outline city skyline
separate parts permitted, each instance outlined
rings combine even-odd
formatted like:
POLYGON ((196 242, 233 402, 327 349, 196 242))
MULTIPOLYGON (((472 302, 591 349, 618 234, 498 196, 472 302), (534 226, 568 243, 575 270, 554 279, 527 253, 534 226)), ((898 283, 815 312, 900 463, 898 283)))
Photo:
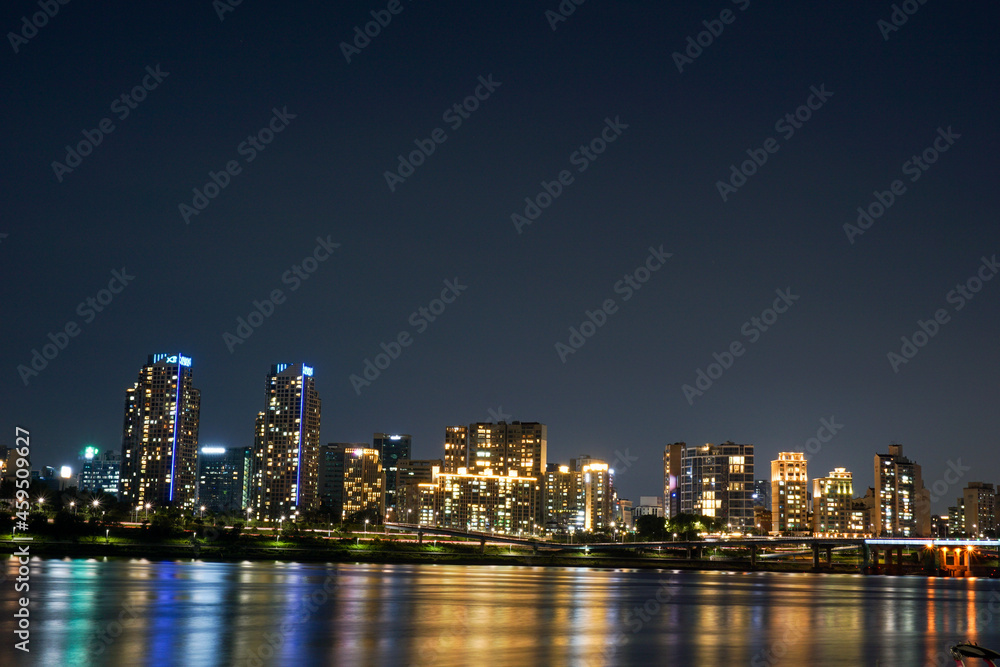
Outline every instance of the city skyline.
MULTIPOLYGON (((510 420, 511 415, 506 415, 501 412, 490 411, 490 418, 496 418, 496 422, 488 420, 477 422, 482 425, 498 426, 507 424, 502 431, 498 431, 503 437, 499 445, 493 446, 489 440, 490 436, 480 433, 478 440, 469 436, 477 423, 466 426, 447 426, 445 436, 439 440, 437 451, 424 452, 425 455, 410 454, 410 458, 421 460, 431 458, 435 455, 440 455, 444 463, 441 472, 455 472, 460 465, 474 467, 473 462, 490 467, 503 468, 508 465, 504 460, 504 456, 514 456, 507 451, 514 452, 507 431, 515 423, 521 424, 521 420, 510 420), (450 453, 449 447, 457 446, 458 441, 462 443, 462 452, 450 453), (476 446, 486 455, 487 459, 476 459, 476 446), (453 439, 457 428, 460 440, 453 439)), ((380 465, 386 465, 386 508, 393 504, 395 489, 395 478, 389 479, 389 467, 382 458, 383 447, 394 446, 392 457, 392 473, 396 472, 394 461, 402 459, 400 452, 412 452, 413 438, 409 433, 372 431, 370 441, 354 441, 353 445, 366 447, 370 446, 380 453, 380 465)), ((958 481, 964 483, 968 481, 966 467, 961 463, 962 457, 957 455, 958 466, 952 461, 949 469, 936 482, 940 485, 943 481, 949 490, 944 494, 938 493, 932 495, 931 513, 947 515, 949 509, 954 500, 951 496, 952 492, 957 486, 958 481), (955 478, 956 470, 960 476, 955 478)), ((153 368, 169 365, 184 370, 187 386, 191 386, 195 363, 193 358, 182 354, 172 355, 164 353, 148 354, 148 361, 140 373, 140 379, 153 368)), ((318 412, 318 393, 315 387, 315 369, 307 364, 282 364, 270 364, 271 370, 267 377, 269 383, 273 383, 275 378, 284 376, 308 379, 310 395, 315 397, 318 412), (296 375, 296 368, 300 369, 296 375)), ((812 437, 798 450, 790 450, 802 455, 803 461, 808 462, 811 454, 822 450, 824 442, 832 439, 843 425, 837 423, 832 416, 830 419, 823 419, 816 435, 812 437)), ((610 466, 613 470, 616 463, 623 464, 625 473, 630 469, 634 458, 627 447, 615 449, 610 456, 598 456, 594 458, 612 462, 610 466)), ((223 442, 219 441, 208 443, 198 440, 196 432, 195 436, 198 450, 193 468, 189 476, 192 488, 199 464, 197 460, 203 447, 223 447, 227 449, 239 449, 245 446, 237 442, 223 442)), ((312 465, 312 477, 318 476, 320 464, 320 453, 318 447, 327 440, 321 435, 317 424, 312 437, 316 442, 312 465)), ((647 495, 650 489, 644 488, 635 488, 625 492, 620 484, 616 483, 614 487, 618 498, 634 501, 642 495, 647 495)), ((547 448, 547 423, 522 422, 526 425, 534 425, 540 428, 541 439, 534 454, 537 458, 539 451, 544 459, 547 448)), ((81 448, 95 448, 101 451, 114 451, 124 453, 126 439, 123 435, 121 446, 102 446, 90 441, 81 444, 81 448)), ((81 463, 82 454, 77 458, 64 458, 57 461, 45 461, 45 465, 51 465, 57 469, 61 466, 69 465, 75 473, 80 472, 73 466, 81 463)), ((711 447, 713 452, 734 444, 731 440, 720 442, 706 442, 701 445, 688 445, 691 449, 711 447)), ((262 425, 260 420, 266 411, 258 411, 254 428, 254 439, 260 443, 262 425)), ((670 504, 666 499, 668 495, 667 481, 661 476, 659 485, 662 490, 662 496, 665 508, 670 504)), ((580 450, 569 456, 557 460, 545 459, 546 463, 550 464, 573 460, 581 455, 580 450)), ((679 458, 681 452, 685 451, 685 443, 679 441, 675 444, 665 443, 664 448, 676 447, 679 458)), ((198 396, 198 406, 195 410, 196 431, 201 418, 200 411, 200 390, 193 389, 198 396)), ((755 443, 747 445, 739 445, 735 447, 748 447, 752 457, 759 446, 755 443)), ((274 517, 293 514, 294 507, 289 511, 273 510, 274 517)), ((678 480, 677 508, 683 507, 684 503, 681 499, 681 486, 678 480)), ((544 465, 541 469, 534 469, 533 474, 541 480, 545 477, 544 465)), ((537 519, 542 517, 542 498, 538 497, 537 519)), ((257 491, 251 490, 251 496, 254 500, 254 505, 260 507, 259 497, 255 495, 257 491)), ((895 448, 901 448, 901 443, 887 443, 886 447, 891 451, 895 448)), ((807 487, 811 494, 814 477, 809 477, 807 487)), ((750 520, 738 522, 748 526, 752 519, 752 512, 748 512, 750 520)), ((877 477, 873 477, 871 487, 878 489, 877 477)), ((769 460, 767 452, 760 452, 762 461, 769 460)), ((126 430, 128 421, 129 404, 126 400, 126 430)), ((830 469, 843 470, 845 466, 837 464, 830 469)), ((192 506, 194 499, 193 495, 187 500, 187 506, 192 506)), ((256 451, 254 444, 246 446, 252 451, 256 451)), ((750 489, 745 492, 748 498, 754 490, 750 489)), ((269 395, 277 393, 273 387, 269 391, 269 395)), ((754 472, 755 479, 761 479, 761 475, 754 472)), ((879 470, 879 462, 876 458, 875 469, 879 470)), ((123 457, 123 462, 128 463, 128 457, 123 457)), ((665 456, 666 449, 661 451, 661 456, 665 456)), ((133 393, 135 389, 129 389, 129 396, 133 393)), ((516 453, 520 456, 524 456, 524 451, 516 453)), ((989 477, 978 481, 988 482, 989 477)), ((931 481, 924 487, 930 489, 931 481)), ((268 400, 274 405, 274 397, 268 400)), ((776 450, 775 455, 780 454, 782 450, 776 450)), ((424 445, 421 450, 433 445, 424 445)), ((532 449, 527 449, 529 457, 532 449)), ((675 465, 680 466, 680 458, 675 465)), ((320 421, 317 413, 316 422, 320 421)), ((872 451, 877 451, 877 445, 872 451)), ((353 444, 343 442, 339 444, 353 444)), ((318 487, 315 493, 319 493, 318 487)))
MULTIPOLYGON (((66 461, 86 443, 109 449, 120 444, 118 397, 148 350, 182 350, 194 359, 205 402, 199 440, 207 444, 252 444, 245 410, 258 402, 262 370, 282 359, 304 361, 320 373, 326 406, 322 442, 368 440, 373 431, 410 433, 416 457, 437 456, 441 426, 475 420, 543 420, 552 427, 549 458, 564 461, 584 451, 610 461, 627 449, 633 465, 617 469, 618 482, 631 495, 654 493, 665 442, 753 442, 761 453, 804 449, 812 437, 823 446, 806 457, 819 469, 868 470, 871 450, 902 442, 932 484, 958 463, 1000 480, 1000 460, 990 453, 1000 422, 988 407, 996 392, 1000 230, 995 223, 996 72, 995 5, 923 6, 894 26, 891 5, 782 7, 724 0, 680 5, 587 3, 553 20, 542 5, 426 6, 408 2, 375 37, 355 37, 379 8, 363 3, 311 6, 238 5, 220 16, 210 4, 175 8, 123 7, 112 24, 71 2, 24 43, 8 44, 7 89, 19 92, 9 111, 7 220, 0 227, 4 276, 0 392, 10 445, 15 424, 33 431, 39 460, 66 461)), ((1 22, 17 35, 38 4, 8 6, 1 22)))

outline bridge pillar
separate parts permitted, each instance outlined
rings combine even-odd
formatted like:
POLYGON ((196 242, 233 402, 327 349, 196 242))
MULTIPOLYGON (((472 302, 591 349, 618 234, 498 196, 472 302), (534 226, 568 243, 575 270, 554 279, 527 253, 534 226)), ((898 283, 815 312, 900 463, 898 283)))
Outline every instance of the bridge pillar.
POLYGON ((812 566, 814 570, 819 570, 819 560, 820 546, 818 542, 813 542, 812 547, 812 566))
POLYGON ((691 560, 693 556, 692 554, 693 550, 691 545, 687 545, 685 548, 686 552, 686 558, 687 560, 691 560))
POLYGON ((893 574, 893 565, 892 561, 893 557, 893 550, 891 546, 885 550, 885 574, 893 574))
POLYGON ((826 549, 826 563, 827 567, 832 567, 832 546, 827 544, 826 549))
POLYGON ((480 543, 480 553, 483 554, 485 553, 485 548, 486 540, 485 538, 481 538, 480 543))
POLYGON ((418 531, 418 545, 422 545, 423 535, 423 531, 418 531))
POLYGON ((750 544, 750 569, 755 571, 757 564, 757 544, 750 544))
POLYGON ((903 547, 899 546, 897 550, 897 560, 896 558, 897 574, 903 575, 903 547))
POLYGON ((862 568, 862 573, 867 575, 870 564, 871 551, 867 543, 863 541, 861 544, 862 568))

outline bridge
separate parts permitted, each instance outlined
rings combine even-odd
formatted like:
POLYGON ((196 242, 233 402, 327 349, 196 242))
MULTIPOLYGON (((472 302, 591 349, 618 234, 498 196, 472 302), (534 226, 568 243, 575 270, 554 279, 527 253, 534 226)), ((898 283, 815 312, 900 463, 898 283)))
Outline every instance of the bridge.
POLYGON ((813 569, 821 568, 821 554, 827 567, 832 565, 832 551, 859 550, 862 558, 862 571, 867 572, 884 566, 886 571, 900 571, 903 559, 903 550, 928 549, 940 554, 942 568, 956 573, 966 573, 971 566, 971 555, 977 551, 1000 551, 1000 541, 967 539, 829 537, 825 536, 793 537, 720 537, 693 541, 623 542, 574 544, 500 534, 416 524, 386 522, 387 529, 416 532, 421 543, 425 534, 457 537, 479 542, 482 553, 487 543, 522 546, 536 552, 540 549, 548 551, 632 551, 639 552, 684 550, 686 560, 700 559, 705 548, 730 547, 749 550, 750 569, 756 569, 759 560, 811 552, 813 569), (764 554, 763 551, 805 545, 805 551, 764 554))

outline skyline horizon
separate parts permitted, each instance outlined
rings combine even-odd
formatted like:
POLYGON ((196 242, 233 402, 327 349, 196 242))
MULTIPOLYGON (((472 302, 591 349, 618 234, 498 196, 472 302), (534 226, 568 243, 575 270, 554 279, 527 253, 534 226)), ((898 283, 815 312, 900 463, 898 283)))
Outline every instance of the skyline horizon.
MULTIPOLYGON (((775 457, 786 452, 803 453, 807 465, 811 462, 810 458, 823 449, 823 445, 832 440, 843 424, 836 424, 835 417, 820 419, 821 425, 815 436, 807 440, 800 449, 779 449, 774 451, 775 457), (815 452, 808 451, 810 441, 815 441, 818 446, 815 452), (825 428, 830 435, 824 438, 820 434, 825 428)), ((197 386, 196 359, 178 351, 177 354, 165 353, 150 353, 146 355, 149 363, 161 360, 179 364, 192 369, 192 387, 204 396, 204 391, 197 386)), ((538 423, 544 425, 547 430, 551 422, 534 419, 513 419, 512 415, 503 414, 501 407, 499 412, 490 410, 489 419, 448 423, 441 429, 445 430, 454 426, 464 426, 474 423, 498 423, 505 422, 538 423)), ((982 482, 998 484, 987 479, 973 479, 965 477, 965 472, 974 468, 962 465, 962 457, 957 457, 957 461, 949 459, 950 470, 960 474, 959 480, 955 482, 946 482, 950 492, 954 488, 960 496, 962 486, 957 486, 959 481, 966 483, 982 482)), ((364 440, 345 440, 331 439, 320 436, 320 446, 334 444, 369 444, 378 434, 407 435, 411 437, 411 447, 415 439, 412 433, 406 430, 373 430, 371 438, 364 440)), ((615 465, 621 462, 626 464, 625 473, 631 465, 631 453, 627 447, 623 451, 617 448, 610 457, 595 456, 598 460, 606 461, 615 472, 615 491, 623 489, 617 482, 619 472, 615 465)), ((269 378, 271 373, 283 371, 301 365, 303 370, 308 369, 307 375, 314 378, 323 376, 315 372, 315 367, 303 361, 297 362, 274 362, 269 365, 270 371, 264 378, 269 378)), ((755 442, 744 442, 728 439, 715 442, 707 441, 696 444, 681 440, 664 443, 664 447, 674 444, 683 444, 689 447, 700 447, 706 445, 735 444, 750 445, 754 447, 754 455, 757 456, 759 444, 755 442)), ((201 426, 201 415, 199 418, 198 455, 204 447, 223 447, 228 448, 253 447, 252 443, 247 445, 229 444, 216 440, 210 442, 202 441, 200 436, 201 426)), ((88 441, 80 444, 80 455, 72 459, 71 463, 76 463, 83 458, 82 453, 86 447, 95 447, 101 451, 122 451, 122 445, 101 447, 95 443, 88 441)), ((943 512, 935 507, 948 499, 946 495, 936 495, 932 494, 931 514, 946 515, 949 505, 945 504, 943 512)), ((629 501, 645 496, 659 497, 664 500, 662 482, 656 494, 645 493, 640 490, 633 493, 618 496, 629 501)), ((593 456, 591 452, 582 451, 554 460, 547 460, 546 465, 553 464, 559 465, 582 456, 593 456)), ((856 482, 858 478, 854 476, 858 470, 845 465, 836 464, 830 467, 830 472, 842 467, 852 474, 852 481, 856 482)), ((770 482, 770 469, 765 477, 758 474, 756 459, 754 479, 770 482)), ((933 483, 946 478, 942 477, 932 481, 924 480, 924 487, 930 490, 933 483)), ((890 442, 885 445, 887 453, 889 444, 904 446, 903 455, 907 456, 904 443, 890 442)), ((434 456, 414 456, 410 458, 436 460, 434 456)), ((819 475, 808 475, 809 482, 818 477, 825 477, 826 473, 819 475)), ((50 467, 57 469, 68 464, 62 461, 50 467)), ((440 445, 442 460, 444 455, 444 439, 442 436, 440 445)), ((866 494, 855 489, 855 497, 860 498, 866 494)), ((908 456, 915 463, 923 470, 924 466, 918 461, 908 456)), ((872 449, 873 456, 877 457, 881 452, 877 449, 872 449)), ((317 386, 316 393, 322 399, 322 393, 317 386)), ((765 458, 768 463, 778 459, 765 458)), ((864 485, 863 489, 870 489, 874 486, 864 485)), ((322 429, 322 411, 320 428, 322 429)))

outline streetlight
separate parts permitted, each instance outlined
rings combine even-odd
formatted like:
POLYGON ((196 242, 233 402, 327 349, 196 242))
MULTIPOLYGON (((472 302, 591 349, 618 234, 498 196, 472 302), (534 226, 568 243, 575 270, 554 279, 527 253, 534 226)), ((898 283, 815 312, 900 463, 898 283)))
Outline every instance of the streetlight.
POLYGON ((367 526, 369 522, 369 519, 365 519, 365 532, 367 535, 367 526))
POLYGON ((151 507, 151 503, 146 502, 144 506, 145 511, 144 516, 144 518, 148 519, 148 511, 151 507))
POLYGON ((70 503, 74 516, 76 515, 76 505, 75 501, 71 501, 70 503))
POLYGON ((106 545, 109 544, 109 529, 106 529, 106 545))
POLYGON ((39 511, 41 511, 43 505, 45 501, 45 497, 39 497, 38 500, 39 511))
POLYGON ((281 515, 279 522, 279 530, 276 534, 276 546, 277 548, 279 542, 278 542, 280 535, 282 524, 285 519, 285 515, 281 515))
POLYGON ((206 507, 203 505, 200 506, 200 511, 201 513, 200 518, 203 518, 206 507))

